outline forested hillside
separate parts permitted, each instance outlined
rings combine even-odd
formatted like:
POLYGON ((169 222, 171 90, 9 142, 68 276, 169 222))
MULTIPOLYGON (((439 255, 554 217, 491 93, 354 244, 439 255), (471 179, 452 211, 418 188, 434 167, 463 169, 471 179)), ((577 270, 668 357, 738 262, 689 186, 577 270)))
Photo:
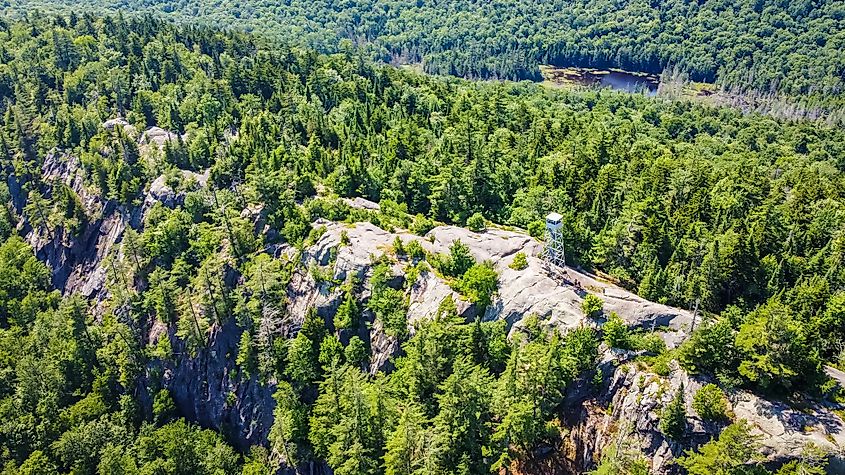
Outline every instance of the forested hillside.
MULTIPOLYGON (((613 67, 659 74, 667 67, 676 67, 698 81, 715 82, 732 89, 766 94, 777 92, 810 109, 842 110, 845 87, 845 6, 841 0, 820 0, 785 3, 772 0, 642 1, 527 0, 449 1, 356 0, 345 2, 292 0, 287 2, 251 0, 230 3, 213 0, 96 0, 85 7, 163 13, 186 22, 247 29, 326 52, 341 50, 345 38, 369 51, 372 57, 386 61, 421 62, 427 72, 479 78, 540 79, 538 65, 613 67)), ((31 13, 34 8, 76 10, 79 3, 66 0, 6 0, 13 11, 31 13)))
MULTIPOLYGON (((489 473, 491 469, 527 467, 560 448, 569 431, 563 406, 569 387, 600 388, 599 345, 637 351, 661 375, 673 361, 718 383, 697 410, 725 423, 722 390, 741 389, 786 398, 838 398, 822 366, 843 364, 845 333, 845 131, 621 93, 550 91, 529 83, 476 83, 373 64, 352 52, 330 55, 268 46, 261 37, 197 27, 178 27, 153 19, 73 15, 0 22, 0 158, 2 162, 0 249, 0 454, 5 473, 272 473, 283 467, 330 467, 336 474, 489 473), (596 323, 563 334, 526 314, 524 330, 508 338, 508 322, 469 318, 457 308, 490 306, 499 277, 491 262, 477 262, 458 240, 443 254, 400 240, 371 259, 364 279, 338 277, 327 267, 350 242, 346 233, 318 264, 302 257, 326 229, 319 220, 365 222, 424 235, 439 221, 479 230, 497 223, 540 235, 546 212, 563 213, 569 263, 604 272, 646 298, 699 311, 697 330, 677 350, 634 330, 593 302, 583 310, 596 323), (272 427, 264 440, 250 440, 257 417, 243 409, 239 429, 220 424, 217 433, 185 422, 164 379, 186 368, 218 407, 244 409, 244 399, 266 391, 275 394, 272 427), (63 296, 69 273, 41 262, 64 263, 114 228, 114 248, 95 248, 103 287, 63 296), (427 320, 408 323, 408 291, 423 271, 435 276, 459 297, 443 299, 427 320), (342 295, 337 307, 312 305, 297 322, 291 287, 293 280, 313 282, 320 294, 342 295), (397 345, 389 363, 370 366, 378 348, 357 335, 379 332, 397 345), (343 197, 362 197, 380 203, 379 211, 351 208, 343 197), (226 337, 236 340, 236 350, 219 354, 208 351, 226 337), (223 382, 212 380, 214 357, 228 364, 223 382)), ((698 453, 676 454, 680 464, 695 474, 754 464, 755 440, 740 420, 698 453)), ((660 416, 661 432, 670 440, 687 440, 682 387, 660 416)), ((644 457, 620 451, 598 473, 642 472, 644 457)), ((810 469, 820 458, 787 464, 784 474, 810 469)))

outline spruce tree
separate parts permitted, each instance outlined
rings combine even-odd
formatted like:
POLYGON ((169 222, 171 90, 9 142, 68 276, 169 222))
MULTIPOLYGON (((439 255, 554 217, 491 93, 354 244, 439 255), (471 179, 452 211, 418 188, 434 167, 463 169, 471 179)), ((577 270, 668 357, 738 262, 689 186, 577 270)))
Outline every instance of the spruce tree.
POLYGON ((662 410, 660 421, 660 429, 666 437, 672 440, 677 441, 683 437, 686 427, 686 414, 684 396, 684 388, 682 383, 675 395, 668 405, 662 410))

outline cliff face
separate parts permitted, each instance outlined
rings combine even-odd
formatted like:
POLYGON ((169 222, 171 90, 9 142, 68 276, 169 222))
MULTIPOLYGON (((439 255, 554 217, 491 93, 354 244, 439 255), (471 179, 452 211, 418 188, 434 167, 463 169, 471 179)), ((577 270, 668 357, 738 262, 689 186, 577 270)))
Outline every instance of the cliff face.
MULTIPOLYGON (((695 322, 688 311, 650 302, 593 276, 571 269, 556 277, 546 271, 540 258, 541 244, 522 233, 496 229, 478 233, 452 226, 439 226, 423 237, 400 231, 390 233, 370 223, 347 224, 322 221, 313 225, 326 228, 321 237, 298 257, 301 261, 288 286, 285 312, 264 316, 260 332, 287 339, 297 333, 309 308, 330 319, 344 295, 337 285, 317 281, 309 268, 318 267, 331 273, 334 281, 343 281, 354 275, 363 282, 358 297, 366 303, 373 258, 389 251, 396 236, 406 243, 416 239, 426 251, 446 253, 457 239, 468 245, 476 260, 491 260, 500 276, 499 292, 482 317, 486 320, 506 319, 512 331, 519 329, 527 315, 537 315, 543 325, 565 330, 583 325, 599 326, 602 321, 585 318, 580 305, 588 292, 601 296, 606 312, 616 311, 630 326, 656 331, 671 348, 685 339, 695 322), (518 271, 508 267, 518 251, 528 255, 528 268, 518 271)), ((627 439, 651 458, 655 473, 671 473, 673 457, 712 438, 722 428, 696 419, 690 404, 697 389, 704 383, 675 368, 668 377, 657 376, 628 361, 631 355, 608 351, 603 366, 604 378, 600 389, 585 383, 571 389, 565 412, 570 429, 564 445, 547 453, 548 466, 530 473, 580 473, 594 467, 606 445, 627 439), (683 383, 690 425, 687 438, 678 442, 667 441, 658 429, 658 413, 683 383)), ((193 357, 172 331, 159 323, 144 331, 144 345, 168 337, 174 350, 171 361, 152 361, 146 369, 143 387, 170 389, 180 413, 199 424, 220 429, 240 448, 266 442, 272 422, 274 382, 236 376, 235 357, 240 337, 240 329, 231 321, 210 330, 206 346, 193 357)), ((109 294, 105 284, 110 267, 108 256, 122 259, 121 241, 128 226, 142 231, 144 214, 157 202, 173 208, 184 198, 168 187, 163 177, 154 181, 140 206, 128 209, 89 193, 83 186, 78 158, 56 153, 47 158, 41 171, 46 181, 60 180, 75 191, 84 205, 89 221, 77 237, 61 232, 35 232, 24 220, 19 226, 42 260, 51 266, 55 285, 67 294, 79 292, 99 306, 109 294)), ((827 407, 810 406, 803 412, 740 391, 729 396, 737 418, 747 419, 757 429, 769 460, 776 461, 798 456, 809 441, 834 451, 845 444, 845 428, 841 419, 827 407)), ((453 297, 462 316, 475 316, 478 310, 464 300, 432 272, 422 272, 409 284, 403 268, 396 264, 390 286, 407 289, 409 324, 431 317, 445 297, 453 297)), ((398 341, 386 334, 366 309, 361 316, 371 324, 361 337, 369 340, 373 353, 370 371, 390 370, 390 360, 399 350, 398 341)), ((16 208, 22 210, 25 198, 18 183, 9 182, 16 208)), ((143 145, 150 146, 171 136, 156 132, 142 135, 143 145)), ((208 176, 183 172, 203 187, 208 176)), ((294 257, 293 251, 281 246, 276 253, 294 257)), ((149 411, 153 394, 141 395, 149 411)))
POLYGON ((159 384, 169 390, 177 406, 184 417, 206 427, 212 427, 222 430, 241 450, 247 450, 252 445, 264 443, 272 425, 275 402, 272 396, 275 389, 274 383, 263 384, 254 376, 245 380, 237 373, 234 363, 241 331, 232 319, 221 327, 212 328, 206 348, 199 350, 196 357, 191 357, 187 348, 171 331, 158 336, 171 339, 174 358, 169 361, 154 361, 147 369, 148 386, 159 384))
MULTIPOLYGON (((667 377, 660 376, 629 360, 632 355, 616 351, 607 351, 602 366, 605 376, 601 389, 586 392, 573 389, 569 395, 569 423, 572 428, 562 453, 572 464, 571 468, 579 473, 590 468, 600 460, 604 448, 612 444, 622 444, 639 449, 650 458, 653 473, 678 473, 678 467, 673 465, 674 459, 688 449, 697 447, 717 436, 727 423, 707 422, 699 418, 692 406, 694 394, 710 381, 689 375, 675 364, 667 377), (659 414, 682 386, 687 418, 687 428, 683 439, 676 441, 668 440, 659 429, 659 414)), ((751 425, 753 434, 759 437, 762 453, 770 465, 778 466, 789 460, 801 457, 805 448, 811 443, 833 455, 830 467, 833 473, 840 473, 844 467, 840 449, 845 446, 845 423, 826 404, 808 403, 801 411, 781 402, 766 400, 746 391, 738 390, 727 393, 733 420, 746 419, 751 425)))

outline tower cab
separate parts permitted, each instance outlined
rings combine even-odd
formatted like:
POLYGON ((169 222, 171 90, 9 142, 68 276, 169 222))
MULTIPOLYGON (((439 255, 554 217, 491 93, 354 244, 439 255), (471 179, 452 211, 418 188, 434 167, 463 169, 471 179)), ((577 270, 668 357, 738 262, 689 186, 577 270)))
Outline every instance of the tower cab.
POLYGON ((546 218, 546 228, 549 233, 556 233, 561 229, 563 216, 557 213, 553 212, 548 214, 546 218))

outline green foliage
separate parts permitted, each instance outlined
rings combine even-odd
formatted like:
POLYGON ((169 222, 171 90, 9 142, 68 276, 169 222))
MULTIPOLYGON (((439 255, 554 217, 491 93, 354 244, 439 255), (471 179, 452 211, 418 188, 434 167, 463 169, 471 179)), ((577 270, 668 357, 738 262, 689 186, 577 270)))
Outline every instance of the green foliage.
POLYGON ((822 378, 822 363, 818 356, 806 339, 806 328, 791 313, 790 309, 776 301, 772 301, 748 316, 736 335, 735 345, 744 357, 738 368, 739 374, 750 383, 758 386, 765 390, 787 391, 796 387, 812 387, 816 381, 822 378))
MULTIPOLYGON (((88 14, 65 18, 32 14, 0 24, 0 200, 0 255, 0 464, 24 473, 239 473, 240 457, 215 434, 173 419, 169 389, 152 384, 163 372, 189 359, 227 358, 241 376, 276 389, 277 403, 269 451, 258 450, 244 461, 244 473, 268 473, 269 465, 326 460, 335 473, 481 473, 529 458, 538 444, 560 445, 560 392, 596 363, 596 332, 582 327, 562 336, 547 334, 542 321, 526 317, 523 337, 507 340, 507 322, 466 322, 447 298, 431 321, 420 321, 409 339, 407 293, 384 260, 374 265, 367 308, 402 347, 391 374, 366 375, 367 344, 355 336, 344 349, 339 339, 368 332, 360 289, 333 280, 334 268, 314 268, 314 277, 342 299, 329 331, 312 307, 299 331, 288 303, 291 278, 302 276, 303 250, 327 230, 314 220, 361 221, 427 234, 437 223, 489 222, 525 228, 539 238, 549 209, 563 210, 568 259, 605 272, 656 301, 698 310, 694 336, 676 353, 684 368, 715 375, 722 384, 775 392, 819 392, 824 388, 823 365, 837 358, 843 340, 845 268, 843 264, 843 131, 820 123, 788 122, 685 102, 657 101, 638 95, 545 89, 527 83, 472 83, 371 64, 351 53, 328 56, 292 49, 229 29, 181 27, 140 15, 129 20, 88 14), (97 237, 88 221, 118 234, 103 263, 107 285, 92 303, 52 290, 71 270, 74 287, 87 264, 49 270, 14 232, 17 216, 42 255, 71 264, 80 258, 80 237, 97 237), (208 336, 243 328, 237 349, 221 354, 208 336), (175 133, 162 147, 133 135, 154 125, 175 133), (380 212, 352 209, 332 193, 378 200, 380 212), (101 122, 120 114, 132 125, 108 130, 101 122), (151 407, 139 407, 144 389, 152 391, 151 407), (151 189, 159 175, 172 191, 151 189), (155 335, 155 347, 143 348, 148 335, 155 335)), ((619 56, 615 61, 660 69, 670 56, 728 79, 736 75, 771 90, 768 46, 738 34, 723 50, 760 51, 751 76, 720 50, 701 63, 700 52, 620 48, 630 31, 607 43, 603 32, 561 52, 570 29, 549 42, 531 35, 555 59, 599 61, 606 48, 619 56)), ((515 60, 533 64, 540 54, 523 42, 502 53, 496 36, 473 26, 493 42, 478 51, 475 32, 459 41, 382 50, 381 55, 426 57, 426 67, 457 74, 509 76, 515 60)), ((413 261, 425 260, 470 300, 486 306, 497 290, 495 271, 457 241, 446 256, 427 256, 418 240, 397 245, 413 261)), ((656 353, 654 370, 664 372, 671 354, 655 335, 629 331, 613 315, 603 329, 609 345, 656 353)), ((823 107, 837 83, 796 78, 790 66, 775 78, 790 95, 813 95, 823 107)), ((773 32, 790 28, 779 4, 728 8, 742 18, 776 22, 773 32)), ((572 8, 539 7, 538 14, 607 18, 580 3, 572 8)), ((493 3, 478 10, 498 13, 479 20, 481 26, 523 11, 493 3)), ((403 38, 388 40, 403 45, 416 36, 415 23, 432 5, 417 6, 403 38)), ((712 16, 712 4, 681 15, 669 4, 666 18, 712 16)), ((815 77, 836 77, 835 71, 806 64, 794 68, 815 77)), ((639 34, 663 45, 705 40, 639 34)), ((810 42, 838 54, 839 44, 823 33, 810 42)), ((379 46, 391 18, 373 28, 371 45, 379 46)), ((596 317, 602 300, 594 295, 584 313, 596 317)), ((826 4, 810 22, 836 19, 826 4)), ((226 410, 234 410, 238 393, 227 388, 226 410)), ((517 22, 530 30, 564 22, 517 22)), ((354 2, 331 17, 346 23, 354 2)), ((292 33, 312 42, 321 35, 292 33)))
POLYGON ((630 332, 625 322, 615 312, 611 312, 607 320, 601 327, 605 343, 612 348, 631 349, 631 339, 630 332))
POLYGON ((273 414, 273 425, 268 436, 269 442, 273 451, 281 455, 285 463, 295 466, 301 459, 304 453, 308 427, 307 409, 299 400, 298 396, 291 385, 284 380, 278 383, 274 397, 276 404, 273 414))
POLYGON ((22 475, 51 475, 57 472, 56 467, 44 453, 40 450, 32 453, 18 469, 18 473, 22 475))
MULTIPOLYGON (((620 68, 659 74, 670 64, 696 81, 716 82, 734 91, 756 90, 800 97, 807 107, 818 102, 837 104, 842 84, 839 56, 843 44, 836 34, 844 29, 837 2, 828 1, 806 8, 791 8, 770 0, 756 5, 734 2, 718 6, 708 5, 689 11, 684 4, 599 6, 582 0, 573 3, 557 0, 537 5, 527 1, 485 3, 483 8, 464 0, 447 5, 388 2, 381 8, 371 1, 357 0, 340 7, 298 0, 278 6, 253 0, 237 4, 209 3, 193 9, 174 1, 153 4, 132 0, 119 5, 97 0, 91 7, 168 15, 181 22, 191 23, 201 19, 203 23, 260 32, 284 43, 349 54, 350 44, 345 38, 357 43, 363 34, 369 39, 362 49, 366 56, 383 60, 402 56, 408 62, 424 64, 427 72, 478 78, 539 79, 538 64, 573 65, 620 68), (655 26, 614 29, 609 26, 635 17, 644 24, 653 19, 661 19, 655 26), (718 33, 735 31, 741 24, 743 35, 726 35, 718 33), (354 28, 347 28, 347 18, 360 19, 354 28), (720 11, 734 12, 730 17, 719 16, 720 11), (600 25, 598 30, 590 30, 587 25, 600 25), (509 27, 515 24, 524 26, 515 30, 509 27), (675 34, 675 26, 686 35, 675 34)), ((367 184, 354 166, 347 165, 340 174, 345 194, 367 184)), ((86 85, 84 76, 76 74, 68 86, 71 97, 80 97, 86 85)), ((27 12, 46 3, 36 0, 24 0, 10 4, 16 12, 27 12)), ((86 56, 76 54, 73 61, 56 60, 54 66, 73 71, 86 56)), ((74 11, 75 4, 66 0, 56 0, 45 5, 52 10, 74 11)), ((196 103, 188 102, 178 109, 191 116, 196 103)), ((496 108, 485 109, 495 116, 496 108)))
POLYGON ((369 363, 370 352, 362 339, 357 336, 352 336, 344 350, 345 358, 347 362, 355 367, 362 368, 369 363))
POLYGON ((813 443, 809 443, 804 448, 799 459, 792 460, 783 465, 774 475, 824 475, 828 473, 828 465, 831 455, 826 451, 813 443))
POLYGON ((660 429, 663 434, 670 439, 677 441, 683 437, 686 431, 687 424, 683 385, 681 385, 670 402, 665 406, 660 415, 660 429))
POLYGON ((490 468, 486 465, 482 448, 490 444, 490 399, 493 380, 487 369, 475 364, 469 357, 461 357, 455 360, 453 371, 443 382, 436 397, 440 409, 433 421, 433 451, 434 463, 442 469, 458 467, 471 473, 484 473, 490 468))
POLYGON ((154 471, 163 466, 170 466, 175 473, 213 474, 218 473, 236 473, 239 457, 232 448, 226 445, 221 436, 212 431, 199 429, 179 420, 158 428, 147 426, 142 427, 136 443, 137 450, 136 455, 140 472, 154 471))
POLYGON ((249 379, 255 372, 257 368, 257 360, 255 346, 252 336, 248 330, 246 330, 241 333, 238 349, 238 353, 236 359, 236 363, 245 379, 249 379))
POLYGON ((700 388, 693 397, 692 406, 696 413, 705 421, 722 421, 728 419, 727 397, 721 389, 714 384, 707 384, 700 388))
POLYGON ((334 320, 335 327, 339 329, 345 329, 354 328, 357 326, 360 314, 357 303, 351 289, 347 291, 343 301, 338 308, 334 320))
POLYGON ((527 258, 525 253, 520 251, 521 252, 516 253, 513 260, 509 266, 512 269, 519 271, 525 270, 528 266, 527 258))
POLYGON ((454 287, 471 302, 481 308, 485 308, 491 304, 492 298, 498 288, 498 275, 490 261, 479 264, 475 264, 466 271, 455 284, 454 287))
POLYGON ((172 211, 157 203, 148 215, 144 233, 141 236, 147 256, 168 268, 180 254, 188 249, 191 225, 191 217, 184 211, 172 211))
POLYGON ((712 440, 700 448, 698 452, 688 450, 683 457, 678 458, 678 464, 682 467, 691 475, 733 474, 744 475, 762 475, 767 472, 759 465, 761 456, 758 450, 758 438, 751 434, 751 427, 745 419, 729 426, 722 431, 717 440, 712 440))
POLYGON ((12 237, 0 245, 0 325, 7 327, 12 324, 26 328, 35 320, 38 313, 54 307, 57 302, 57 294, 50 292, 50 270, 35 257, 32 251, 23 240, 17 237, 12 237))
POLYGON ((168 389, 161 389, 155 396, 153 403, 153 420, 156 424, 161 425, 171 420, 176 415, 176 408, 175 403, 168 389))
POLYGON ((339 339, 334 335, 326 335, 321 343, 320 348, 319 361, 325 371, 329 370, 334 366, 342 364, 344 357, 344 348, 339 339))
POLYGON ((630 332, 627 338, 630 348, 631 349, 637 351, 643 351, 657 355, 661 355, 667 351, 667 345, 661 336, 656 333, 630 332))
POLYGON ((470 251, 468 246, 459 240, 455 240, 451 245, 449 254, 446 256, 440 256, 433 264, 440 272, 447 276, 458 278, 462 277, 468 270, 476 264, 476 262, 470 251))
POLYGON ((543 239, 545 232, 545 222, 541 220, 536 220, 528 223, 527 230, 530 236, 536 239, 543 239))
POLYGON ((721 379, 731 379, 736 369, 740 357, 734 343, 734 331, 728 319, 721 319, 717 321, 705 323, 698 327, 689 340, 682 345, 679 352, 679 360, 682 366, 688 370, 696 372, 708 371, 714 374, 721 379))
POLYGON ((476 212, 467 219, 466 224, 467 228, 475 232, 480 232, 486 230, 486 225, 484 217, 481 213, 476 212))
POLYGON ((316 380, 319 373, 318 360, 318 353, 315 353, 313 344, 301 331, 295 338, 290 341, 287 353, 287 365, 285 369, 285 374, 296 384, 301 387, 311 384, 316 380))
POLYGON ((253 446, 244 458, 244 463, 241 471, 241 475, 273 475, 274 471, 273 467, 274 462, 271 458, 269 451, 265 448, 260 446, 253 446))
POLYGON ((403 292, 388 286, 388 281, 390 269, 386 262, 382 262, 374 268, 371 280, 372 294, 367 304, 384 326, 386 332, 401 339, 407 334, 407 300, 403 292))
POLYGON ((410 229, 412 233, 423 236, 427 233, 434 228, 435 224, 432 220, 419 213, 414 216, 410 229))
POLYGON ((410 404, 401 413, 395 430, 387 441, 384 459, 385 463, 385 475, 412 475, 425 473, 430 463, 427 445, 431 432, 426 426, 427 421, 420 407, 414 404, 410 404))
POLYGON ((626 438, 619 443, 614 443, 608 444, 602 454, 601 460, 597 468, 588 474, 593 475, 649 475, 649 461, 643 454, 630 445, 626 438))
POLYGON ((342 475, 369 474, 376 473, 381 449, 385 443, 381 419, 384 415, 379 409, 382 395, 378 386, 368 381, 366 375, 358 370, 349 366, 335 367, 320 385, 320 393, 311 413, 309 438, 316 454, 326 460, 335 473, 342 475))
POLYGON ((600 315, 602 311, 604 303, 602 299, 596 295, 589 293, 584 298, 581 305, 581 309, 585 316, 592 318, 596 317, 600 315))
POLYGON ((579 354, 585 349, 568 345, 555 332, 549 337, 543 336, 535 340, 514 348, 504 372, 498 381, 493 400, 493 408, 501 421, 493 435, 493 440, 500 448, 501 453, 493 467, 505 468, 516 455, 513 449, 523 453, 528 452, 541 440, 552 440, 557 430, 551 422, 554 410, 563 400, 565 387, 577 376, 581 363, 595 360, 595 346, 591 354, 579 354))
POLYGON ((408 242, 405 246, 405 251, 408 257, 412 259, 417 261, 421 260, 425 258, 425 251, 422 246, 418 240, 413 240, 408 242))
POLYGON ((396 237, 393 242, 392 246, 394 253, 398 256, 402 256, 406 255, 406 250, 401 237, 397 236, 396 237))

